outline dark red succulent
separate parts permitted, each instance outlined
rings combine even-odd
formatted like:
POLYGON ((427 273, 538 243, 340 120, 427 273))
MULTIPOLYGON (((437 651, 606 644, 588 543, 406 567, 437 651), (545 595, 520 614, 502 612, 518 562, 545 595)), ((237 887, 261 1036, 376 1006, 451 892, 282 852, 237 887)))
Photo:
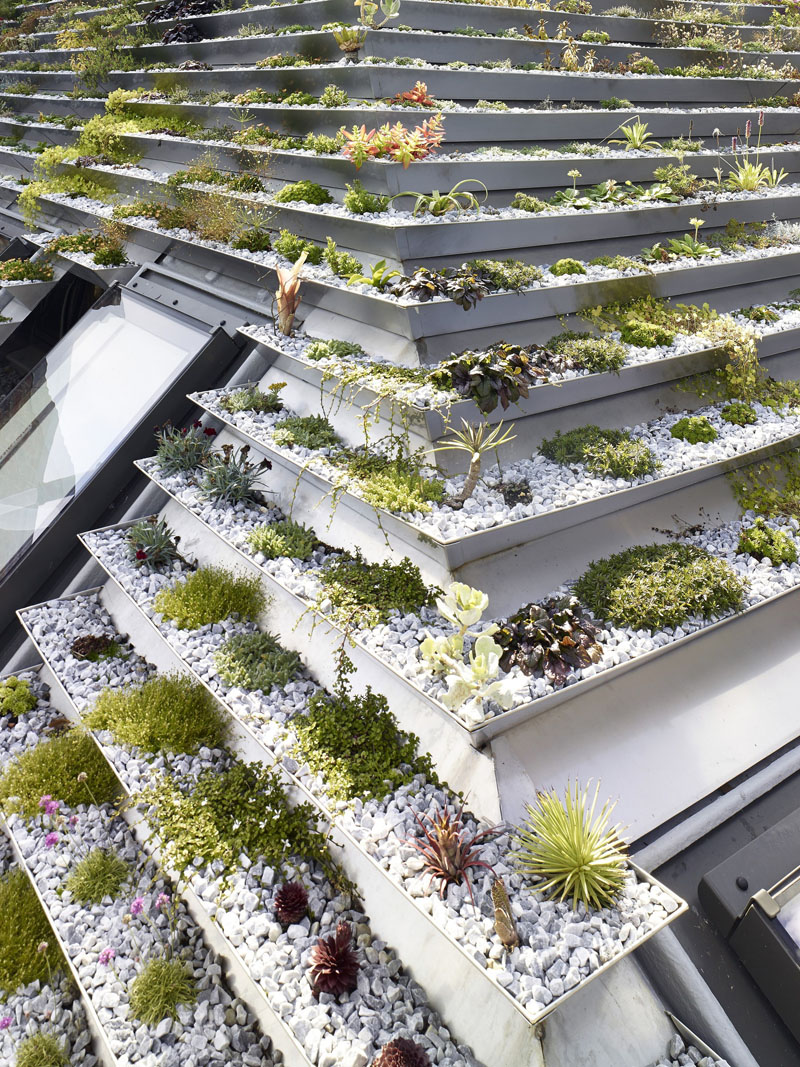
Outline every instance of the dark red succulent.
POLYGON ((373 1062, 373 1067, 431 1067, 431 1062, 425 1050, 415 1042, 409 1039, 400 1037, 394 1039, 383 1047, 373 1062))
POLYGON ((279 921, 286 926, 297 923, 306 915, 308 906, 308 895, 304 887, 299 882, 287 882, 279 889, 274 900, 274 910, 279 921))
POLYGON ((432 880, 439 880, 440 897, 444 897, 448 885, 465 883, 474 906, 475 903, 469 872, 481 868, 492 871, 491 865, 480 859, 480 847, 501 832, 501 828, 493 827, 470 835, 466 829, 463 819, 464 804, 452 813, 446 800, 441 810, 437 805, 432 814, 425 814, 428 825, 412 810, 414 818, 425 839, 409 839, 406 843, 415 848, 422 856, 426 870, 432 880))
POLYGON ((318 997, 323 993, 328 993, 334 996, 355 991, 357 984, 359 963, 352 946, 352 929, 348 922, 339 922, 335 935, 327 938, 320 938, 312 951, 311 977, 313 994, 318 997))

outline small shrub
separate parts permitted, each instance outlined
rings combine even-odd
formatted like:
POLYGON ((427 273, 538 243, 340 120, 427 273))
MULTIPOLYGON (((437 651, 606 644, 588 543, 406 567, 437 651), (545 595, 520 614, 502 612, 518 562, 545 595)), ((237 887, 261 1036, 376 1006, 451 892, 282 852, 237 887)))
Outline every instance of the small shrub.
POLYGON ((605 337, 596 337, 590 334, 583 334, 571 331, 567 331, 550 339, 546 346, 552 351, 570 360, 575 365, 594 373, 610 371, 617 374, 625 362, 627 353, 625 347, 620 343, 605 337))
POLYGON ((337 249, 335 241, 328 236, 326 247, 323 254, 325 261, 332 272, 337 276, 348 279, 355 274, 360 274, 363 270, 363 264, 352 255, 344 251, 337 249))
POLYGON ((18 988, 36 981, 46 982, 50 971, 58 971, 62 962, 60 953, 55 945, 52 930, 29 879, 21 868, 15 867, 0 878, 0 989, 8 996, 14 994, 18 988), (37 952, 38 945, 47 942, 49 947, 46 952, 37 952))
POLYGON ((757 517, 752 526, 742 529, 736 551, 761 560, 768 558, 774 566, 797 562, 798 554, 795 542, 788 533, 768 525, 763 517, 757 517))
POLYGON ((303 252, 307 252, 307 262, 312 265, 318 265, 322 262, 323 248, 311 241, 306 240, 296 235, 291 234, 288 230, 281 229, 277 240, 275 240, 273 246, 275 251, 293 263, 299 259, 303 252))
POLYGON ((169 588, 161 590, 154 600, 154 609, 167 619, 173 620, 179 629, 197 629, 202 626, 219 622, 234 614, 243 619, 254 619, 265 609, 267 600, 258 577, 241 575, 222 567, 206 566, 195 571, 169 588))
POLYGON ((331 615, 346 627, 372 628, 389 619, 394 611, 404 614, 418 611, 422 606, 432 606, 441 590, 425 585, 418 568, 406 556, 398 565, 388 562, 373 564, 366 561, 359 551, 354 556, 344 555, 328 563, 318 574, 323 587, 322 597, 330 600, 332 605, 331 615))
POLYGON ((284 520, 259 527, 249 532, 247 536, 248 545, 256 552, 260 552, 268 559, 287 557, 293 559, 306 560, 310 558, 318 542, 317 537, 313 530, 292 520, 284 520))
POLYGON ((620 326, 620 337, 621 341, 640 347, 651 348, 661 346, 669 346, 674 342, 675 332, 660 324, 636 319, 629 319, 620 326))
POLYGON ((141 1021, 147 1026, 153 1028, 165 1018, 178 1019, 178 1006, 195 1004, 197 996, 196 984, 185 962, 179 959, 168 959, 164 957, 157 957, 149 960, 129 987, 131 1018, 141 1021))
POLYGON ((17 812, 26 817, 40 815, 39 800, 44 794, 50 794, 69 807, 87 803, 93 796, 98 804, 109 803, 116 799, 119 789, 117 780, 91 736, 81 729, 72 729, 39 742, 6 764, 0 778, 0 805, 7 811, 17 812), (85 782, 78 782, 78 776, 84 772, 87 777, 85 782))
POLYGON ((537 266, 512 259, 501 261, 497 260, 479 259, 468 262, 467 267, 487 281, 493 288, 518 291, 529 286, 543 277, 542 270, 537 266))
POLYGON ((307 715, 298 715, 291 721, 298 738, 294 750, 296 757, 307 763, 312 771, 323 776, 327 793, 334 799, 347 801, 357 798, 382 797, 408 782, 418 773, 424 773, 429 781, 436 781, 429 755, 417 755, 418 737, 401 733, 385 697, 368 689, 361 695, 354 695, 344 671, 353 666, 345 659, 344 669, 340 670, 334 695, 319 690, 309 699, 307 715))
POLYGON ((285 687, 288 683, 303 667, 302 661, 296 653, 283 648, 272 634, 258 632, 234 635, 215 653, 215 663, 220 676, 227 685, 269 693, 273 686, 285 687))
POLYGON ((16 718, 34 709, 37 704, 37 696, 31 691, 30 682, 12 675, 0 681, 0 716, 10 716, 16 718))
POLYGON ((68 1067, 70 1061, 66 1051, 65 1044, 54 1034, 40 1031, 22 1040, 18 1048, 15 1067, 68 1067))
POLYGON ((276 203, 306 202, 317 205, 327 204, 333 202, 333 198, 329 192, 318 184, 308 180, 301 180, 284 186, 273 198, 276 203))
POLYGON ((685 416, 676 422, 671 428, 671 437, 683 440, 691 444, 706 443, 713 441, 717 438, 717 432, 706 416, 685 416))
POLYGON ((113 851, 100 848, 95 848, 78 862, 66 881, 66 887, 75 899, 83 904, 93 903, 98 904, 107 896, 115 898, 131 874, 126 863, 113 851))
POLYGON ((276 413, 282 410, 284 405, 279 395, 280 384, 269 388, 267 392, 262 391, 259 386, 249 386, 239 389, 220 398, 220 406, 229 413, 234 414, 244 411, 253 411, 259 413, 276 413))
POLYGON ((725 406, 720 413, 722 418, 729 423, 742 426, 756 423, 758 418, 757 413, 751 405, 743 402, 733 401, 725 406))
POLYGON ((402 513, 430 512, 432 502, 441 502, 444 496, 444 482, 437 478, 428 478, 421 474, 417 464, 406 459, 388 459, 382 456, 368 455, 351 459, 349 465, 350 473, 357 479, 359 489, 365 500, 375 508, 402 513))
POLYGON ((258 227, 251 227, 240 232, 231 243, 232 248, 239 250, 246 250, 254 253, 264 251, 269 251, 272 247, 272 241, 270 233, 265 229, 258 227))
POLYGON ((633 106, 629 100, 613 97, 599 101, 600 107, 606 110, 632 109, 633 106))
POLYGON ((637 629, 657 630, 680 625, 693 615, 707 620, 742 608, 745 584, 727 563, 692 545, 671 544, 663 545, 636 546, 591 564, 575 584, 573 592, 598 618, 637 629))
POLYGON ((90 728, 110 731, 118 744, 135 746, 149 752, 194 753, 201 747, 220 747, 226 737, 226 722, 215 700, 204 686, 185 675, 157 675, 138 685, 131 685, 119 690, 105 689, 85 718, 90 728))
POLYGON ((349 96, 345 89, 339 87, 334 84, 329 84, 325 88, 319 98, 319 102, 323 107, 330 108, 345 107, 349 102, 349 96))
POLYGON ((548 206, 546 202, 536 197, 521 192, 517 192, 511 202, 510 207, 531 213, 537 213, 545 210, 548 206))
POLYGON ((564 465, 583 464, 594 474, 631 480, 654 472, 659 465, 651 450, 641 441, 635 441, 627 431, 612 429, 603 429, 593 424, 562 433, 558 430, 555 437, 543 441, 539 449, 540 453, 552 461, 564 465))
POLYGON ((586 275, 586 269, 580 262, 574 259, 564 258, 553 263, 550 268, 550 273, 556 276, 575 275, 586 275))
POLYGON ((278 445, 285 447, 300 447, 314 450, 326 448, 333 448, 342 442, 326 417, 318 415, 310 416, 290 416, 277 423, 273 431, 273 438, 278 445))
POLYGON ((344 206, 350 211, 356 214, 381 213, 386 211, 388 204, 388 196, 374 195, 365 189, 360 181, 356 179, 352 184, 348 183, 344 199, 344 206))

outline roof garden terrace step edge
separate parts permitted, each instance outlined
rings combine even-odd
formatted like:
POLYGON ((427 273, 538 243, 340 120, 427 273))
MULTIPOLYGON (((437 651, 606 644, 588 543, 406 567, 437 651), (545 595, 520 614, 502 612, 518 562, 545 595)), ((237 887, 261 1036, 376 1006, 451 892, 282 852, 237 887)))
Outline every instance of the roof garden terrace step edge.
POLYGON ((93 1040, 93 1048, 102 1067, 117 1067, 119 1062, 111 1048, 108 1034, 101 1022, 87 989, 81 981, 77 970, 68 953, 68 945, 59 932, 33 874, 28 865, 18 843, 13 830, 2 813, 0 813, 0 833, 4 833, 10 844, 13 855, 20 869, 24 871, 30 883, 50 926, 52 934, 65 961, 68 974, 77 991, 85 1013, 89 1030, 93 1040))
MULTIPOLYGON (((788 83, 782 79, 709 78, 657 75, 572 74, 567 72, 472 69, 465 70, 429 65, 407 67, 383 63, 329 64, 268 70, 257 68, 220 68, 210 71, 112 71, 103 84, 108 88, 141 88, 144 84, 195 87, 206 90, 215 86, 241 92, 254 87, 307 91, 318 94, 334 79, 354 97, 383 99, 407 90, 414 80, 424 80, 434 97, 471 101, 481 98, 530 103, 542 100, 592 102, 618 97, 631 100, 634 105, 654 104, 663 108, 665 99, 674 106, 694 105, 701 99, 707 109, 717 104, 734 102, 746 108, 752 100, 768 98, 786 92, 788 83)), ((67 71, 0 72, 1 77, 19 81, 22 73, 26 82, 44 88, 70 91, 77 82, 77 76, 67 71)), ((167 47, 188 49, 202 46, 176 45, 167 47)), ((191 57, 175 56, 177 64, 191 57)), ((685 124, 678 132, 686 132, 685 124)))
MULTIPOLYGON (((481 413, 471 399, 454 399, 443 411, 431 406, 423 407, 387 397, 382 398, 380 413, 388 424, 393 422, 392 405, 405 406, 412 424, 423 424, 428 441, 436 441, 445 435, 449 425, 458 425, 460 418, 470 422, 486 421, 491 425, 512 419, 529 417, 663 384, 671 384, 679 379, 723 367, 729 358, 722 349, 711 347, 684 354, 623 367, 618 375, 611 372, 593 373, 531 387, 527 398, 522 397, 505 412, 499 404, 488 414, 481 413)), ((257 342, 265 357, 265 371, 273 368, 283 375, 288 374, 311 387, 337 404, 372 407, 380 396, 366 385, 352 387, 341 398, 339 379, 327 376, 314 364, 300 359, 259 335, 258 327, 240 327, 238 332, 257 342)), ((765 331, 759 339, 759 358, 763 362, 800 348, 800 327, 784 330, 765 331)))
POLYGON ((484 529, 466 532, 445 541, 397 513, 375 507, 358 495, 348 490, 344 479, 332 505, 336 483, 270 443, 239 426, 203 401, 196 392, 188 398, 217 422, 224 425, 230 436, 250 446, 253 452, 270 460, 272 464, 272 482, 280 496, 281 505, 308 511, 315 516, 314 525, 320 529, 319 537, 324 537, 324 519, 336 509, 344 507, 353 517, 350 524, 354 532, 364 525, 397 541, 412 559, 428 561, 428 571, 434 566, 439 584, 444 587, 460 567, 483 560, 488 561, 499 554, 606 516, 624 511, 658 497, 669 495, 752 464, 762 462, 800 445, 800 430, 780 439, 722 460, 699 464, 683 471, 598 496, 484 529))
MULTIPOLYGON (((758 603, 738 614, 727 616, 646 653, 489 718, 479 724, 467 725, 458 719, 437 700, 397 670, 394 665, 376 654, 355 636, 354 655, 378 668, 386 680, 381 682, 381 690, 389 695, 402 723, 405 707, 422 707, 432 719, 444 719, 478 749, 570 701, 584 701, 593 690, 606 681, 613 682, 639 667, 646 667, 672 650, 685 647, 703 635, 716 631, 738 620, 757 619, 754 613, 791 595, 800 596, 800 585, 783 591, 758 603)), ((198 524, 213 535, 215 541, 226 549, 229 560, 241 562, 261 574, 264 588, 298 615, 304 612, 312 614, 344 638, 344 633, 332 620, 309 609, 307 602, 292 592, 277 578, 263 569, 246 553, 226 539, 222 533, 191 510, 157 479, 152 472, 144 471, 150 481, 159 486, 173 502, 175 508, 187 517, 186 527, 198 524)), ((417 732, 425 740, 425 725, 417 732)))

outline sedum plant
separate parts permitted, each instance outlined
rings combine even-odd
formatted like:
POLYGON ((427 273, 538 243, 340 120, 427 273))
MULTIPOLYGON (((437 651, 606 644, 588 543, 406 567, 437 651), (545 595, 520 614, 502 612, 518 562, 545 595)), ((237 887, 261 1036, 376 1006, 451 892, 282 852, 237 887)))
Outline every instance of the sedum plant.
POLYGON ((437 805, 432 813, 424 815, 424 820, 413 810, 413 816, 422 834, 421 838, 406 841, 421 854, 430 881, 439 880, 439 897, 444 898, 448 885, 466 884, 473 906, 475 903, 470 876, 471 871, 479 869, 492 870, 491 866, 480 858, 480 847, 500 832, 493 828, 469 834, 464 824, 464 802, 457 811, 451 812, 447 800, 441 808, 437 805))
POLYGON ((424 159, 438 148, 444 138, 444 120, 440 113, 424 120, 422 124, 411 130, 399 122, 393 125, 386 123, 378 129, 367 131, 365 126, 354 127, 349 131, 341 127, 345 142, 342 152, 358 169, 369 159, 389 158, 399 162, 406 168, 413 162, 424 159))
POLYGON ((0 681, 0 716, 9 716, 16 718, 34 709, 37 704, 37 696, 32 692, 29 681, 12 675, 0 681))
POLYGON ((266 608, 267 600, 258 577, 241 575, 222 567, 207 566, 194 571, 168 588, 162 589, 153 601, 154 610, 165 618, 174 622, 178 629, 196 629, 208 624, 218 623, 232 615, 237 615, 243 619, 255 619, 266 608))
POLYGON ((585 275, 587 272, 585 266, 580 262, 574 259, 569 258, 565 258, 557 261, 550 266, 550 273, 555 276, 580 275, 585 275))
POLYGON ((287 447, 299 447, 313 450, 336 447, 341 441, 327 418, 321 415, 310 415, 308 416, 289 416, 276 423, 273 432, 273 437, 277 445, 287 447))
POLYGON ((691 444, 709 443, 715 440, 718 436, 715 428, 705 416, 687 416, 678 420, 671 428, 670 433, 673 438, 683 440, 691 444))
POLYGON ((270 414, 280 412, 284 406, 279 394, 280 390, 285 386, 286 382, 279 382, 269 386, 265 393, 258 385, 245 386, 221 397, 219 403, 221 408, 231 414, 235 414, 246 411, 270 414))
POLYGON ((768 525, 765 518, 758 516, 751 526, 742 529, 737 546, 737 552, 749 555, 759 560, 769 559, 774 566, 795 563, 798 559, 797 543, 787 532, 768 525))
POLYGON ((568 784, 563 802, 555 790, 538 793, 534 805, 527 806, 528 818, 515 833, 516 859, 521 871, 536 880, 535 889, 549 899, 570 900, 574 910, 582 902, 586 908, 598 910, 613 906, 624 888, 627 870, 626 850, 619 836, 619 827, 609 825, 614 805, 607 801, 598 811, 599 782, 592 797, 588 787, 582 788, 568 784))
POLYGON ((215 654, 215 663, 220 676, 227 685, 269 693, 273 686, 285 687, 303 668, 303 663, 297 653, 284 649, 270 633, 255 632, 246 634, 237 634, 228 639, 215 654))
POLYGON ((319 542, 315 532, 311 529, 290 519, 287 519, 257 527, 248 533, 247 542, 253 551, 262 554, 268 559, 276 559, 282 557, 303 560, 309 560, 319 542))
POLYGON ((574 585, 573 592, 589 609, 595 617, 620 625, 653 631, 680 626, 693 616, 709 619, 742 609, 746 584, 726 562, 693 545, 685 544, 652 545, 633 547, 591 564, 574 585))
POLYGON ((284 186, 273 198, 276 203, 306 202, 316 205, 328 204, 333 202, 333 198, 329 192, 317 183, 307 180, 301 180, 284 186))
POLYGON ((598 661, 602 651, 597 639, 598 629, 584 612, 576 598, 568 597, 551 598, 540 604, 530 603, 515 613, 499 627, 495 635, 496 642, 503 650, 499 665, 507 672, 517 665, 527 676, 541 671, 555 685, 563 685, 572 671, 598 661))

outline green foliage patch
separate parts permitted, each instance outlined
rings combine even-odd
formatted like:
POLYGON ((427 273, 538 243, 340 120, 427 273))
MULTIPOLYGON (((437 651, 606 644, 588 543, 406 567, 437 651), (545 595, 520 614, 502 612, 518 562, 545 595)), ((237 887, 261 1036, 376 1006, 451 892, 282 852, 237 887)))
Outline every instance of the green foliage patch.
POLYGON ((786 532, 768 525, 764 518, 759 516, 755 520, 752 525, 743 529, 738 542, 737 551, 751 556, 759 560, 767 558, 775 565, 795 563, 799 557, 794 539, 786 532))
POLYGON ((406 557, 398 564, 387 562, 376 564, 368 563, 358 550, 355 555, 345 554, 331 561, 321 570, 319 577, 323 587, 322 598, 331 600, 332 608, 330 615, 346 628, 372 628, 389 619, 394 611, 404 614, 417 611, 424 606, 431 606, 442 590, 425 585, 418 567, 406 557))
POLYGON ((259 690, 268 694, 273 686, 285 687, 303 668, 303 663, 297 653, 284 649, 275 637, 268 633, 258 632, 234 635, 215 653, 215 662, 220 676, 226 684, 252 690, 259 690))
POLYGON ((197 993, 196 984, 186 965, 182 960, 156 956, 148 961, 130 986, 130 1016, 150 1027, 155 1027, 165 1018, 178 1019, 178 1006, 195 1004, 197 993))
POLYGON ((318 538, 313 530, 292 520, 282 520, 277 522, 258 527, 248 533, 247 538, 248 543, 255 552, 260 552, 269 559, 284 557, 303 560, 309 559, 318 543, 318 538))
POLYGON ((37 698, 31 689, 30 684, 27 680, 11 675, 0 682, 0 716, 7 716, 19 717, 34 709, 37 704, 37 698))
POLYGON ((92 903, 99 903, 107 896, 115 898, 131 874, 128 865, 114 851, 96 847, 78 862, 67 879, 66 886, 76 900, 83 904, 92 903))
POLYGON ((39 742, 19 755, 6 765, 0 777, 0 804, 5 810, 17 812, 26 817, 40 815, 39 800, 43 795, 50 794, 69 807, 87 803, 93 797, 98 804, 109 803, 116 799, 119 788, 116 778, 90 735, 82 730, 75 728, 39 742), (77 776, 86 773, 86 782, 79 782, 77 776))
POLYGON ((180 580, 171 587, 160 591, 154 601, 154 609, 167 619, 174 621, 178 629, 197 629, 202 626, 219 622, 234 614, 243 619, 255 619, 266 607, 267 600, 258 577, 238 574, 223 567, 206 566, 190 573, 184 580, 180 580))
POLYGON ((593 474, 631 480, 654 472, 660 465, 648 446, 632 437, 629 432, 615 429, 602 429, 594 424, 564 432, 557 431, 555 437, 542 441, 539 450, 546 458, 563 465, 584 464, 593 474))
POLYGON ((11 995, 20 987, 35 981, 47 982, 49 973, 59 970, 63 961, 54 939, 52 930, 29 879, 22 869, 15 867, 0 878, 0 989, 11 995), (46 952, 38 952, 38 946, 43 943, 49 944, 46 952))

